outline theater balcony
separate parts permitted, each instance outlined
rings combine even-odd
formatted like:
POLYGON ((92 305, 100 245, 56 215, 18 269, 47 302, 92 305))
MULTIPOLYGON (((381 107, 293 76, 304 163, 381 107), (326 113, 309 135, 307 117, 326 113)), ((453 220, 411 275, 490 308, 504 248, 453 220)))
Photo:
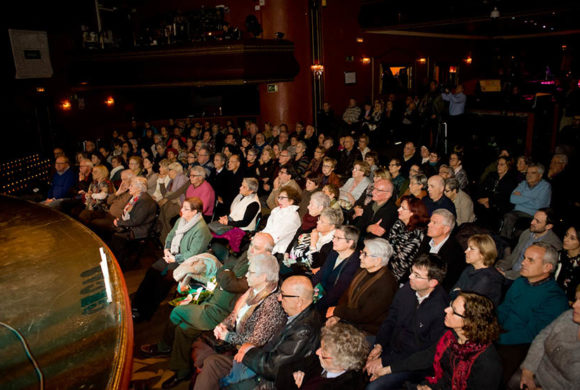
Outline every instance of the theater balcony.
POLYGON ((299 66, 294 54, 294 43, 284 40, 264 40, 253 39, 240 41, 220 41, 194 44, 176 47, 153 47, 135 50, 85 51, 71 53, 68 72, 70 87, 77 91, 108 89, 155 87, 194 87, 240 85, 292 81, 299 71, 299 66))

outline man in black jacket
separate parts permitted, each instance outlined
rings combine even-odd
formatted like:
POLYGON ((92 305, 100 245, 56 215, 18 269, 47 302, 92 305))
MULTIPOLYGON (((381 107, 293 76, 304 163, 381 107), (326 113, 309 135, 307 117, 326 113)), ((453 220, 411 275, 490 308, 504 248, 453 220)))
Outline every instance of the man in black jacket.
POLYGON ((266 381, 275 381, 279 369, 284 365, 296 362, 314 354, 319 345, 321 322, 319 315, 312 305, 313 295, 313 288, 309 279, 304 276, 291 276, 281 285, 279 300, 288 317, 288 322, 278 335, 274 336, 272 340, 262 348, 256 348, 249 344, 243 344, 233 360, 242 363, 258 375, 243 382, 230 386, 229 389, 248 388, 255 388, 254 384, 266 381))
POLYGON ((375 345, 368 357, 365 369, 370 374, 378 377, 366 388, 371 390, 376 389, 399 389, 406 380, 419 380, 425 376, 425 372, 403 372, 387 375, 381 375, 392 362, 404 359, 416 352, 426 349, 439 340, 445 329, 444 322, 444 310, 448 305, 449 299, 447 294, 440 284, 445 276, 446 268, 445 264, 436 255, 421 255, 416 261, 412 268, 409 280, 396 294, 390 307, 388 316, 382 324, 377 335, 375 345))
POLYGON ((359 241, 369 238, 387 238, 389 232, 394 223, 397 219, 398 215, 393 194, 394 187, 391 181, 383 179, 376 182, 372 193, 372 201, 363 209, 355 207, 355 215, 360 215, 354 220, 354 224, 361 232, 359 241))

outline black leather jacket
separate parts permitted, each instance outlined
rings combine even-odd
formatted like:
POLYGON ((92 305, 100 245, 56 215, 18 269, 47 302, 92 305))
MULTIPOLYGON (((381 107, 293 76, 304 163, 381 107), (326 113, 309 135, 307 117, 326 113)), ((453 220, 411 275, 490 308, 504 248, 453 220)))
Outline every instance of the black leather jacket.
POLYGON ((276 378, 279 368, 284 365, 298 361, 313 354, 319 346, 320 340, 320 329, 322 325, 320 317, 312 304, 291 322, 284 327, 278 335, 262 348, 252 348, 245 355, 242 363, 248 367, 266 380, 272 381, 276 378))

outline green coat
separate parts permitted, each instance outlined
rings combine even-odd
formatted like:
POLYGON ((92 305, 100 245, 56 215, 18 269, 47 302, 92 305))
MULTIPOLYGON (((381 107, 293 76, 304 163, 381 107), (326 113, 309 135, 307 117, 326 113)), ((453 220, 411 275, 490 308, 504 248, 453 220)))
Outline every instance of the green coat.
MULTIPOLYGON (((175 255, 176 262, 180 264, 185 260, 191 257, 207 251, 210 242, 212 238, 211 232, 203 218, 199 218, 201 219, 188 231, 184 235, 180 242, 180 248, 179 253, 175 255)), ((171 248, 171 242, 175 236, 177 227, 181 218, 179 218, 174 225, 173 229, 171 230, 166 239, 165 246, 166 250, 171 248)))

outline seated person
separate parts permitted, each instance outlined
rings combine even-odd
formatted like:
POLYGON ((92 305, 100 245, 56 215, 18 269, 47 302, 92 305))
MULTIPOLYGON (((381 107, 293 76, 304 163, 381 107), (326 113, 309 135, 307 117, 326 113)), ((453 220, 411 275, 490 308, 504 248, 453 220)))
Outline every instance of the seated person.
POLYGON ((316 228, 317 222, 323 209, 329 206, 330 200, 327 195, 320 191, 317 191, 311 195, 307 208, 307 213, 301 218, 302 222, 291 242, 286 249, 284 253, 288 253, 297 241, 300 235, 305 233, 309 233, 316 228))
MULTIPOLYGON (((291 187, 300 197, 302 190, 299 186, 294 179, 296 173, 291 169, 285 166, 281 166, 278 172, 278 175, 274 181, 272 190, 267 199, 266 203, 268 207, 272 210, 278 206, 278 198, 282 190, 286 187, 291 187)), ((295 205, 298 206, 299 202, 298 200, 295 205)))
POLYGON ((397 209, 393 192, 394 188, 392 184, 389 180, 381 179, 374 184, 373 195, 372 202, 363 208, 355 208, 355 213, 354 225, 363 233, 360 238, 386 238, 393 225, 397 219, 397 209))
POLYGON ((333 185, 337 187, 341 187, 341 181, 338 175, 334 171, 335 167, 336 169, 337 162, 334 158, 330 157, 324 157, 322 164, 322 170, 321 186, 329 185, 333 185))
POLYGON ((256 228, 256 223, 261 211, 261 206, 257 195, 258 185, 257 179, 250 177, 243 179, 239 192, 231 204, 229 216, 222 216, 216 221, 212 222, 208 225, 214 237, 227 239, 231 248, 235 252, 239 252, 242 239, 246 232, 253 232, 256 228))
POLYGON ((495 243, 489 234, 475 234, 470 237, 467 242, 467 248, 465 252, 465 260, 468 265, 461 274, 457 282, 452 289, 451 296, 455 297, 459 291, 473 292, 488 297, 497 307, 501 299, 504 280, 503 276, 497 271, 493 265, 497 256, 497 251, 495 243))
MULTIPOLYGON (((373 350, 369 354, 365 369, 371 375, 379 373, 382 369, 397 361, 405 359, 414 353, 425 350, 435 344, 445 331, 444 318, 449 299, 441 284, 446 272, 446 266, 437 255, 421 255, 412 267, 408 282, 398 290, 389 309, 389 314, 379 329, 373 350)), ((380 376, 367 387, 368 390, 387 389, 400 389, 402 384, 406 381, 419 381, 427 375, 430 370, 419 370, 417 371, 403 371, 393 374, 380 376)))
POLYGON ((311 176, 305 180, 304 186, 304 190, 302 192, 301 197, 301 201, 299 205, 299 214, 302 219, 308 212, 308 206, 313 193, 320 191, 319 185, 320 183, 320 178, 315 176, 311 176))
POLYGON ((368 177, 370 173, 370 168, 366 162, 362 161, 356 161, 352 170, 352 175, 340 189, 340 195, 339 200, 343 208, 348 209, 352 208, 358 199, 359 199, 371 182, 368 177))
POLYGON ((431 215, 435 209, 445 209, 451 212, 456 217, 456 210, 454 205, 452 201, 444 194, 445 186, 445 182, 443 178, 438 175, 433 175, 428 180, 428 186, 427 190, 429 196, 422 199, 426 205, 429 215, 431 215))
POLYGON ((532 390, 539 388, 558 390, 572 389, 580 383, 580 333, 580 284, 576 289, 575 301, 572 309, 566 311, 548 325, 535 337, 526 357, 517 373, 512 377, 507 387, 511 390, 526 388, 532 390))
POLYGON ((328 184, 323 187, 322 192, 326 194, 330 199, 330 207, 334 208, 335 209, 341 210, 340 203, 338 202, 338 198, 340 194, 340 190, 337 186, 330 184, 328 184))
POLYGON ((184 201, 180 212, 181 216, 176 222, 174 227, 168 235, 165 243, 164 256, 153 264, 148 270, 133 299, 132 306, 134 321, 148 320, 152 317, 159 305, 166 297, 174 283, 171 272, 187 259, 206 251, 211 238, 210 232, 201 214, 203 207, 200 198, 188 198, 184 201))
POLYGON ((183 167, 179 162, 168 163, 167 170, 167 174, 170 179, 165 189, 166 190, 160 189, 162 197, 158 202, 160 207, 160 214, 159 218, 160 230, 161 232, 159 237, 163 243, 167 235, 173 226, 172 222, 175 217, 179 215, 181 204, 185 198, 185 191, 188 185, 188 179, 183 172, 183 167))
MULTIPOLYGON (((249 345, 256 347, 262 347, 283 328, 288 319, 278 301, 278 289, 279 267, 277 259, 271 255, 260 254, 254 256, 250 261, 247 278, 248 290, 238 299, 232 312, 219 324, 213 329, 213 336, 218 340, 224 341, 231 351, 236 351, 236 346, 249 345)), ((193 390, 219 389, 219 380, 228 374, 234 365, 233 356, 229 351, 222 353, 216 351, 202 339, 198 339, 194 344, 193 350, 195 366, 202 371, 197 375, 193 390)))
POLYGON ((230 385, 229 389, 253 389, 263 386, 272 387, 277 378, 280 367, 300 361, 314 354, 320 342, 320 331, 321 323, 319 314, 312 305, 313 295, 313 287, 308 278, 304 276, 291 276, 284 281, 280 289, 279 297, 282 307, 290 319, 281 331, 275 335, 270 342, 263 347, 255 347, 247 342, 241 346, 234 358, 235 362, 242 363, 257 375, 240 383, 234 383, 230 385))
POLYGON ((580 230, 580 225, 575 221, 566 231, 563 242, 563 248, 560 252, 559 257, 559 263, 561 264, 561 268, 557 274, 557 282, 567 295, 569 301, 573 303, 575 296, 575 286, 580 285, 580 242, 579 238, 580 230))
POLYGON ((397 158, 393 158, 389 163, 388 168, 390 174, 392 178, 391 180, 393 184, 394 188, 393 192, 396 199, 407 190, 409 184, 409 180, 401 173, 402 165, 401 161, 397 158))
POLYGON ((113 236, 111 242, 111 248, 116 255, 121 267, 124 268, 127 255, 127 251, 126 244, 128 240, 137 240, 147 237, 153 225, 156 221, 158 207, 156 203, 147 192, 147 180, 143 177, 134 177, 131 181, 129 188, 129 192, 131 196, 124 208, 121 217, 114 220, 113 225, 119 230, 113 236))
POLYGON ((333 241, 333 248, 320 270, 316 273, 312 279, 312 283, 315 287, 319 298, 316 303, 316 308, 325 315, 329 307, 337 305, 340 298, 347 289, 360 266, 360 252, 355 249, 359 238, 359 231, 355 226, 343 225, 335 230, 333 241))
MULTIPOLYGON (((428 195, 426 190, 428 185, 428 180, 426 176, 422 174, 419 173, 410 175, 409 186, 405 192, 397 200, 396 205, 400 206, 402 197, 411 195, 416 198, 421 199, 425 198, 428 195)), ((415 164, 412 168, 411 173, 413 173, 413 167, 417 167, 415 164)))
POLYGON ((236 301, 248 288, 246 277, 249 265, 247 261, 257 254, 271 254, 274 243, 269 234, 257 233, 253 238, 249 250, 239 258, 227 261, 217 274, 216 279, 218 286, 214 291, 210 298, 200 304, 188 304, 175 307, 172 311, 161 341, 157 344, 146 344, 141 346, 140 351, 143 355, 153 357, 170 355, 169 368, 176 373, 164 383, 164 388, 171 388, 182 382, 191 378, 193 364, 191 354, 193 341, 197 339, 204 331, 212 330, 232 312, 236 301))
POLYGON ((475 222, 475 217, 473 203, 469 195, 459 188, 459 181, 455 178, 450 178, 445 180, 445 187, 444 194, 454 203, 457 217, 456 221, 457 227, 464 223, 475 222))
POLYGON ((343 222, 343 218, 342 211, 328 207, 323 209, 318 220, 316 228, 309 233, 304 233, 300 235, 295 243, 291 248, 289 252, 284 254, 284 266, 293 270, 302 270, 309 271, 312 269, 316 270, 323 265, 333 247, 333 239, 335 231, 343 222))
POLYGON ((549 207, 551 200, 551 185, 546 180, 542 179, 544 168, 542 164, 530 164, 527 169, 526 179, 520 183, 512 192, 510 198, 510 202, 515 206, 513 210, 505 214, 503 219, 503 223, 500 234, 508 239, 512 239, 514 230, 518 219, 525 218, 530 219, 539 209, 549 207))
POLYGON ((507 292, 503 302, 497 309, 499 322, 504 331, 500 336, 498 343, 498 350, 502 358, 504 369, 504 383, 507 383, 525 357, 531 343, 538 333, 568 308, 567 298, 552 276, 558 261, 557 252, 550 244, 543 242, 537 242, 526 249, 520 272, 521 277, 515 280, 507 292))
POLYGON ((462 292, 445 310, 445 325, 450 329, 445 332, 441 338, 428 349, 417 352, 406 359, 394 361, 391 365, 372 372, 371 382, 384 375, 415 370, 425 370, 432 367, 435 375, 427 377, 417 389, 497 389, 500 383, 502 367, 500 359, 493 343, 498 337, 500 330, 494 310, 494 305, 488 298, 475 294, 462 292))
POLYGON ((386 317, 393 298, 398 288, 398 282, 387 266, 393 252, 391 245, 385 239, 369 239, 364 241, 365 246, 360 255, 360 269, 354 276, 347 290, 342 296, 336 306, 329 307, 326 312, 327 326, 331 326, 337 322, 343 320, 357 327, 368 335, 375 336, 381 324, 386 317))
POLYGON ((553 231, 555 219, 552 209, 546 208, 537 211, 534 216, 530 224, 530 228, 525 230, 520 236, 516 246, 509 256, 499 261, 496 265, 498 271, 502 273, 506 279, 514 280, 519 277, 526 249, 537 242, 544 242, 552 245, 559 251, 562 247, 562 243, 558 237, 553 231))
POLYGON ((293 238, 301 223, 298 212, 298 204, 300 200, 300 194, 291 186, 285 186, 279 193, 277 199, 278 206, 273 209, 262 232, 270 234, 274 240, 275 244, 273 254, 283 254, 293 238))
POLYGON ((301 361, 281 367, 276 382, 276 389, 280 390, 291 389, 322 389, 331 388, 337 390, 341 389, 348 390, 361 390, 365 388, 365 381, 361 370, 364 364, 368 349, 368 345, 364 333, 360 331, 351 325, 343 323, 338 323, 333 326, 321 328, 321 345, 316 352, 316 356, 311 356, 301 361))
POLYGON ((55 173, 53 177, 52 182, 47 195, 47 199, 42 203, 48 204, 58 199, 70 198, 73 194, 72 194, 77 178, 70 166, 68 157, 64 156, 58 156, 55 161, 55 173))

